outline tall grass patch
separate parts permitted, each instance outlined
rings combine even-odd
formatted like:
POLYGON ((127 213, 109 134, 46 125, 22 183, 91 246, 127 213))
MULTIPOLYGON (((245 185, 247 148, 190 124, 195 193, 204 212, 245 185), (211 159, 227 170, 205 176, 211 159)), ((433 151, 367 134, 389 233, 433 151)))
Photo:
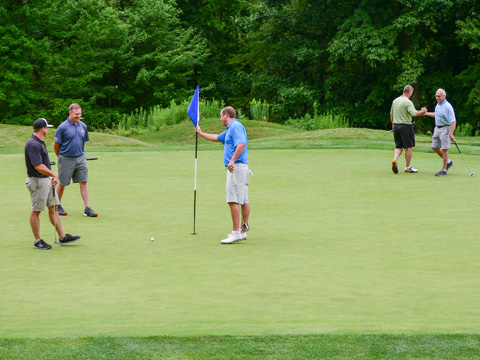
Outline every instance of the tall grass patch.
MULTIPOLYGON (((177 104, 173 99, 167 108, 163 108, 159 105, 146 109, 140 108, 130 114, 123 115, 119 122, 117 127, 114 132, 118 135, 127 136, 141 133, 147 131, 157 131, 163 128, 181 123, 189 120, 186 110, 188 109, 189 101, 184 101, 177 104)), ((224 105, 223 101, 214 100, 210 101, 206 100, 200 100, 200 113, 202 118, 212 118, 219 117, 219 114, 224 105)))
POLYGON ((347 128, 349 124, 346 118, 343 114, 337 114, 332 111, 328 111, 320 114, 319 107, 316 101, 313 106, 314 108, 314 114, 313 116, 308 113, 303 117, 298 119, 294 119, 290 118, 285 123, 285 125, 309 131, 328 129, 339 128, 347 128))

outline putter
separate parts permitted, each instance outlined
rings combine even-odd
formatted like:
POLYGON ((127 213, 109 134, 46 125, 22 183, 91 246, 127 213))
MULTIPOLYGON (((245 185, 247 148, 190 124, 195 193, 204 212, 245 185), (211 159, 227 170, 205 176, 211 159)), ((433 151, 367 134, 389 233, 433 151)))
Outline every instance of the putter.
MULTIPOLYGON (((95 158, 87 158, 87 161, 94 160, 98 160, 98 157, 93 157, 95 158)), ((49 163, 52 165, 52 166, 57 164, 56 163, 56 162, 53 161, 49 163)))
MULTIPOLYGON (((383 134, 383 136, 384 136, 389 133, 394 131, 392 130, 394 129, 392 129, 388 131, 383 134)), ((415 123, 416 122, 412 122, 411 125, 414 125, 415 123)))
POLYGON ((469 177, 474 175, 474 172, 470 170, 470 169, 466 161, 463 156, 462 151, 461 153, 460 149, 457 144, 456 141, 454 143, 462 158, 465 163, 465 166, 466 164, 468 170, 470 173, 469 177))
POLYGON ((56 219, 57 215, 56 204, 56 189, 57 188, 53 187, 53 199, 54 217, 54 225, 55 239, 54 243, 58 244, 57 239, 57 226, 56 219))

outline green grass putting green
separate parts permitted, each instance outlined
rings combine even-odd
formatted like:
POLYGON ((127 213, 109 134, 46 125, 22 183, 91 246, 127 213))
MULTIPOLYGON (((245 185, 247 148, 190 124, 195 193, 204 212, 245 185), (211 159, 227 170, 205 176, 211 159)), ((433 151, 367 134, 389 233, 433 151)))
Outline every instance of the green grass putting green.
MULTIPOLYGON (((230 230, 229 212, 224 202, 224 171, 221 161, 222 151, 202 151, 199 156, 197 226, 198 235, 191 235, 193 228, 193 154, 186 152, 154 152, 102 153, 99 160, 90 164, 91 206, 100 214, 98 218, 85 218, 77 185, 66 188, 63 204, 70 215, 61 219, 67 232, 83 235, 79 243, 44 252, 33 249, 28 219, 29 197, 24 185, 23 155, 1 155, 2 169, 9 169, 10 176, 3 176, 4 204, 1 210, 3 248, 0 275, 2 286, 2 337, 111 335, 118 336, 153 335, 245 335, 306 334, 330 332, 387 333, 469 332, 478 330, 480 315, 476 299, 480 298, 478 251, 478 178, 469 176, 458 159, 447 178, 433 177, 440 160, 427 153, 415 154, 414 163, 421 171, 417 174, 393 174, 390 169, 391 152, 367 150, 264 150, 250 153, 251 167, 255 174, 251 181, 252 212, 249 239, 239 244, 221 246, 219 242, 230 230), (43 307, 41 312, 34 311, 38 303, 43 307)), ((45 214, 42 218, 42 237, 52 243, 54 234, 45 214)), ((470 166, 478 169, 476 157, 470 166)))

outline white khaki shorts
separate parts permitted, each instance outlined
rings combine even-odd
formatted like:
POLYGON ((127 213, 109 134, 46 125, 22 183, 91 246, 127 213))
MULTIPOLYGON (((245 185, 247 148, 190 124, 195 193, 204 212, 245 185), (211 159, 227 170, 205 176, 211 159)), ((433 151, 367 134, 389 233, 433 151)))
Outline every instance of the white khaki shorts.
MULTIPOLYGON (((50 207, 54 205, 53 200, 53 192, 50 178, 28 177, 26 181, 26 185, 30 193, 31 203, 32 207, 32 211, 37 211, 41 212, 45 210, 46 206, 50 207)), ((55 194, 55 204, 59 204, 58 194, 55 194)))
POLYGON ((436 127, 435 127, 433 136, 432 137, 432 148, 439 148, 445 150, 450 148, 451 142, 449 134, 450 130, 450 126, 444 126, 440 128, 436 127))
POLYGON ((234 171, 236 182, 236 190, 233 181, 232 173, 227 169, 226 180, 226 203, 237 203, 241 205, 249 203, 248 194, 249 177, 254 174, 249 170, 248 164, 236 163, 234 166, 234 171))

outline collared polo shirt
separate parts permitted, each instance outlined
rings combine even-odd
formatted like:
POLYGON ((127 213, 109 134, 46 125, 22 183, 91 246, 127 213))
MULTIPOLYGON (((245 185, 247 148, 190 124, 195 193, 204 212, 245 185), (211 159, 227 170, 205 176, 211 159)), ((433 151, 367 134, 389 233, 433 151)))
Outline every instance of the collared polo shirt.
POLYGON ((437 104, 435 110, 435 124, 436 126, 440 126, 451 125, 452 122, 456 121, 456 119, 453 107, 446 99, 442 102, 437 104))
POLYGON ((417 111, 414 106, 413 102, 409 98, 403 95, 395 99, 392 103, 390 114, 393 114, 393 124, 410 124, 412 121, 412 116, 416 115, 417 111))
POLYGON ((47 148, 46 147, 45 143, 36 136, 32 134, 32 135, 25 145, 24 154, 25 152, 25 161, 27 169, 27 175, 31 177, 47 178, 48 176, 43 174, 39 172, 35 169, 35 165, 44 164, 47 168, 51 170, 51 166, 47 148))
POLYGON ((231 159, 236 149, 237 145, 241 143, 245 143, 245 149, 235 162, 236 163, 243 163, 248 164, 248 160, 247 155, 248 151, 247 146, 247 136, 246 131, 243 125, 236 119, 230 123, 225 131, 218 135, 217 138, 224 146, 224 165, 227 166, 231 159))
POLYGON ((70 157, 76 157, 84 154, 84 143, 89 140, 89 138, 86 124, 80 121, 75 125, 68 117, 65 121, 61 123, 57 129, 55 134, 54 141, 60 144, 59 150, 59 154, 70 157))

